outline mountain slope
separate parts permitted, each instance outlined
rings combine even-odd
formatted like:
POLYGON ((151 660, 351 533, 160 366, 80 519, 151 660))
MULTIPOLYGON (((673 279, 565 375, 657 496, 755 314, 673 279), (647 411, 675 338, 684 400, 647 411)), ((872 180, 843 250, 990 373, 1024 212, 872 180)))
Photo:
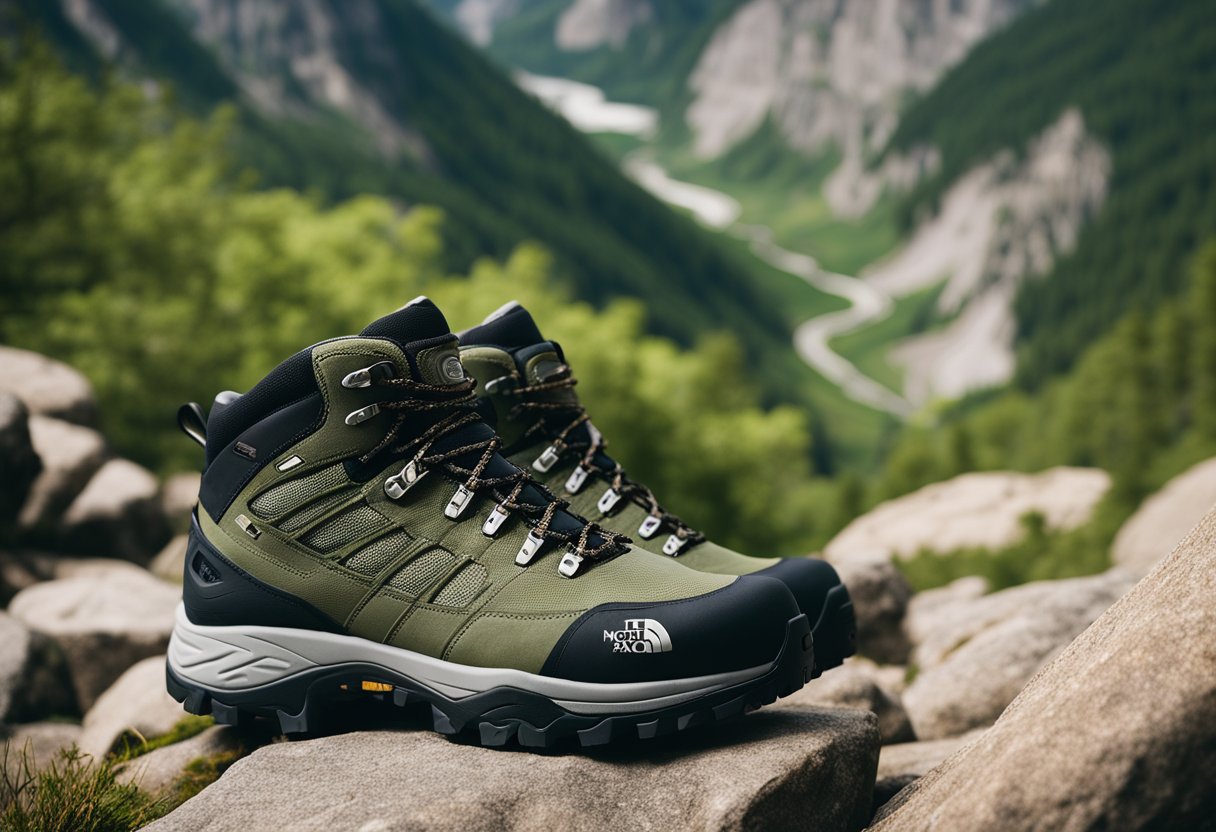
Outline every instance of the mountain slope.
MULTIPOLYGON (((568 125, 522 93, 495 68, 408 0, 257 2, 250 0, 175 0, 175 7, 143 0, 76 0, 65 2, 17 2, 78 65, 102 62, 81 54, 82 41, 129 72, 169 81, 187 106, 200 111, 228 102, 238 107, 237 150, 241 159, 261 172, 267 184, 319 190, 330 199, 368 191, 445 208, 462 265, 480 255, 504 256, 519 241, 537 238, 556 253, 560 272, 581 296, 597 303, 622 294, 645 300, 654 329, 688 343, 707 330, 729 327, 742 339, 758 367, 777 350, 788 350, 784 324, 752 287, 745 270, 692 222, 675 214, 625 178, 568 125)), ((781 390, 774 371, 768 390, 781 390)))
POLYGON ((619 0, 433 0, 502 62, 534 72, 573 78, 602 87, 610 98, 654 105, 663 115, 664 143, 688 149, 700 160, 718 159, 747 142, 753 155, 761 149, 774 160, 790 148, 812 161, 834 152, 837 171, 826 192, 835 211, 856 218, 871 209, 878 193, 857 194, 865 163, 882 149, 908 96, 926 92, 945 70, 963 58, 974 44, 1042 0, 959 0, 947 3, 853 0, 825 3, 808 0, 716 0, 712 2, 619 0), (471 10, 490 8, 492 15, 471 16, 471 10))
POLYGON ((1076 247, 1041 280, 1026 281, 1016 299, 1020 381, 1031 388, 1072 364, 1085 346, 1130 310, 1150 308, 1182 288, 1186 260, 1216 225, 1216 16, 1206 0, 1112 0, 1098 13, 1085 0, 1051 0, 978 47, 934 89, 905 113, 890 145, 896 151, 931 143, 941 150, 941 170, 914 193, 904 207, 908 217, 937 204, 947 187, 964 171, 1004 147, 1025 148, 1032 137, 1073 106, 1081 112, 1088 130, 1110 150, 1113 168, 1106 205, 1078 239, 1076 247))
MULTIPOLYGON (((502 8, 485 42, 491 54, 504 63, 539 74, 572 78, 601 87, 611 99, 649 104, 665 110, 688 97, 687 79, 716 28, 742 4, 743 0, 543 0, 522 0, 502 8)), ((465 0, 448 8, 467 33, 467 9, 477 0, 465 0)))

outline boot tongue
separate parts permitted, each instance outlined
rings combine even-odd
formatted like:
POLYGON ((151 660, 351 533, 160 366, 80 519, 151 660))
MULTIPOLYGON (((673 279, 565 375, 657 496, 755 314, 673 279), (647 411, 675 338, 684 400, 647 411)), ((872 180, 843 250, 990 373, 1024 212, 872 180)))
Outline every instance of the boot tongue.
POLYGON ((465 377, 458 350, 458 343, 443 314, 429 298, 419 297, 397 310, 369 324, 360 334, 369 337, 385 338, 397 344, 409 357, 412 370, 419 380, 438 385, 452 385, 463 381, 465 377))
POLYGON ((511 301, 492 313, 479 325, 460 333, 461 342, 467 345, 496 346, 510 351, 542 342, 544 339, 530 313, 516 301, 511 301))

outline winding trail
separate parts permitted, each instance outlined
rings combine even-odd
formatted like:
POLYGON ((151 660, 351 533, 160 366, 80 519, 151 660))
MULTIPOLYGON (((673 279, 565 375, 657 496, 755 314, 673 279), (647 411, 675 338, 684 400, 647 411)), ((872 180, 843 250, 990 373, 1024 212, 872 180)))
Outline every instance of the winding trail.
MULTIPOLYGON (((623 162, 624 171, 646 190, 668 203, 686 209, 702 224, 746 240, 754 255, 775 268, 796 277, 823 292, 843 298, 851 304, 848 309, 816 316, 797 326, 793 338, 796 352, 810 367, 840 387, 848 398, 903 419, 908 417, 915 408, 904 398, 862 372, 857 366, 830 348, 830 340, 887 318, 896 305, 889 294, 859 278, 827 271, 812 257, 777 246, 769 227, 736 223, 742 210, 738 201, 727 194, 706 187, 676 180, 644 149, 630 154, 623 162)), ((519 84, 584 132, 617 132, 649 138, 658 122, 654 108, 609 102, 597 88, 564 79, 522 75, 516 78, 519 84)))

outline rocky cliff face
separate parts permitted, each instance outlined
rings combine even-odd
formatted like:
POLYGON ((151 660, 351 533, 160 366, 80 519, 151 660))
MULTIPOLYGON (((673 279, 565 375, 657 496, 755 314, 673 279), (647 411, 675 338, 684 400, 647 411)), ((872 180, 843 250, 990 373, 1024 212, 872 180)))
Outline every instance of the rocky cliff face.
MULTIPOLYGON (((897 124, 899 109, 908 94, 927 90, 978 41, 1033 4, 1033 0, 765 0, 749 0, 715 32, 688 82, 695 98, 686 113, 695 152, 704 157, 717 157, 771 119, 791 146, 813 155, 835 145, 844 157, 829 197, 839 214, 862 214, 877 195, 871 186, 863 199, 854 193, 863 174, 867 155, 882 148, 897 124)), ((891 172, 907 180, 908 170, 891 172)))
MULTIPOLYGON (((403 153, 423 161, 430 156, 425 140, 386 109, 376 95, 355 78, 340 51, 341 43, 357 43, 370 64, 383 66, 395 63, 394 46, 383 37, 377 8, 374 3, 350 2, 338 7, 323 0, 269 0, 171 0, 188 18, 195 37, 216 50, 226 67, 261 111, 276 115, 307 116, 310 110, 319 106, 331 108, 364 126, 385 156, 403 153)), ((71 0, 82 4, 89 0, 71 0)))
POLYGON ((852 152, 880 149, 894 127, 898 108, 907 93, 927 89, 979 40, 1032 4, 1033 0, 807 0, 750 0, 719 28, 702 55, 689 84, 695 96, 686 118, 694 133, 694 149, 703 156, 716 156, 753 131, 770 115, 793 146, 813 153, 834 141, 852 152))
MULTIPOLYGON (((667 35, 664 49, 696 48, 700 52, 686 81, 692 99, 681 114, 692 134, 692 151, 704 159, 717 158, 771 119, 788 145, 811 156, 836 147, 843 158, 825 193, 834 211, 844 217, 865 214, 886 185, 909 186, 937 161, 930 148, 891 161, 878 173, 866 170, 872 154, 881 150, 897 125, 899 111, 909 95, 926 91, 979 41, 1040 0, 740 0, 725 18, 712 14, 667 35), (711 31, 683 31, 689 27, 713 27, 711 31)), ((625 61, 625 45, 632 35, 656 19, 654 0, 569 0, 553 25, 553 44, 569 54, 599 49, 618 50, 625 61)), ((453 15, 474 41, 489 43, 494 25, 513 14, 528 12, 526 0, 461 0, 453 15)))
POLYGON ((1109 152, 1087 132, 1081 112, 1069 109, 1030 144, 1025 158, 1020 161, 1008 150, 966 174, 947 192, 938 214, 920 226, 906 245, 870 272, 866 279, 887 293, 899 297, 947 281, 938 300, 938 312, 951 320, 943 329, 914 337, 896 348, 892 358, 906 369, 904 396, 917 405, 935 398, 956 398, 974 389, 1007 383, 1015 369, 1013 300, 1023 280, 1049 273, 1056 257, 1073 249, 1083 226, 1095 216, 1106 199, 1111 168, 1109 152))
POLYGON ((559 18, 555 34, 556 43, 562 49, 572 51, 586 50, 606 45, 615 48, 620 48, 634 28, 650 21, 653 15, 651 0, 576 0, 559 18))
POLYGON ((519 8, 519 0, 461 0, 452 11, 453 16, 461 28, 476 45, 484 46, 491 42, 495 24, 501 19, 514 13, 519 8))

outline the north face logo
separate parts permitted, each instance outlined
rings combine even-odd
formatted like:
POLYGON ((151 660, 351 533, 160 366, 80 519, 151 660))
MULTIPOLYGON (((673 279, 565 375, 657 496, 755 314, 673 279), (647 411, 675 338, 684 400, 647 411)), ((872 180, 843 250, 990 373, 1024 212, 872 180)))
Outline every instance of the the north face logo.
POLYGON ((652 619, 626 619, 624 629, 616 630, 604 630, 603 641, 612 643, 612 652, 645 653, 671 652, 672 648, 670 636, 661 623, 652 619))

